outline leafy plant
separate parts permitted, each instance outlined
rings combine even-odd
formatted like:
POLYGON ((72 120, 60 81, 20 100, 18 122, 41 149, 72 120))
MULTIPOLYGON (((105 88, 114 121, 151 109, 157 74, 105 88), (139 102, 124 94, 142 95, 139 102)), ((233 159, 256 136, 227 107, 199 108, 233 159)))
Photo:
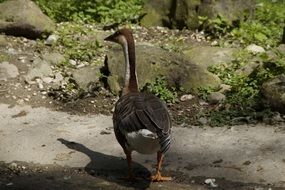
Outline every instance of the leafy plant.
POLYGON ((167 85, 166 78, 162 76, 158 77, 157 77, 154 82, 150 83, 148 83, 144 86, 142 90, 145 91, 146 91, 155 95, 166 102, 170 102, 173 103, 177 101, 178 99, 177 93, 174 88, 171 88, 167 85))
POLYGON ((130 21, 137 22, 140 16, 140 11, 142 7, 142 0, 87 0, 83 1, 73 0, 55 0, 51 1, 43 0, 34 0, 48 16, 58 22, 71 21, 90 23, 90 22, 109 23, 121 23, 125 21, 130 21))

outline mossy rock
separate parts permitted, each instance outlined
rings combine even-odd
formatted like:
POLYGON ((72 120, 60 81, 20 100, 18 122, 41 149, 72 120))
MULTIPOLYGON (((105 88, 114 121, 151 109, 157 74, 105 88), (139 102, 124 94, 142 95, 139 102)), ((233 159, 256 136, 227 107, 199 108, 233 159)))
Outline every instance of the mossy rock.
POLYGON ((42 34, 48 34, 55 30, 55 25, 51 19, 42 13, 40 9, 35 3, 30 0, 8 0, 0 4, 0 33, 2 32, 9 35, 17 36, 21 36, 33 39, 39 38, 42 34))
MULTIPOLYGON (((182 54, 177 53, 169 52, 159 47, 146 44, 138 44, 136 47, 137 68, 138 80, 140 88, 144 87, 147 83, 155 81, 156 78, 160 76, 165 76, 169 85, 177 88, 182 87, 186 90, 193 92, 197 92, 198 88, 205 87, 209 87, 214 88, 218 87, 221 83, 220 79, 214 74, 209 72, 206 68, 192 63, 182 54)), ((118 85, 122 89, 124 77, 124 70, 125 66, 123 53, 120 46, 114 46, 107 54, 107 65, 110 75, 108 79, 108 84, 113 93, 118 94, 118 85)))
POLYGON ((264 83, 262 86, 262 92, 266 100, 272 108, 277 110, 283 113, 285 113, 285 74, 282 74, 273 79, 269 81, 264 83))

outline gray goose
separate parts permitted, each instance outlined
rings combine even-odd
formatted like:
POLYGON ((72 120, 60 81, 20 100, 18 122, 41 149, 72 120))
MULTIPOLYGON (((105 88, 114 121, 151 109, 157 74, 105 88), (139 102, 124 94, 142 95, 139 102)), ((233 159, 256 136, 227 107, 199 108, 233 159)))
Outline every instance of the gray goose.
POLYGON ((163 157, 169 148, 171 139, 171 120, 166 105, 160 99, 153 95, 139 92, 136 72, 135 47, 133 36, 131 30, 127 29, 121 29, 109 36, 104 40, 117 43, 122 46, 125 58, 125 75, 124 86, 122 91, 122 95, 115 105, 115 110, 113 116, 114 131, 117 140, 122 147, 126 155, 128 166, 128 175, 127 179, 134 180, 135 178, 132 172, 132 164, 131 166, 132 159, 131 155, 132 151, 136 151, 142 154, 150 154, 157 153, 157 165, 156 174, 150 177, 150 181, 167 181, 171 180, 171 177, 163 177, 160 172, 163 159, 163 157))

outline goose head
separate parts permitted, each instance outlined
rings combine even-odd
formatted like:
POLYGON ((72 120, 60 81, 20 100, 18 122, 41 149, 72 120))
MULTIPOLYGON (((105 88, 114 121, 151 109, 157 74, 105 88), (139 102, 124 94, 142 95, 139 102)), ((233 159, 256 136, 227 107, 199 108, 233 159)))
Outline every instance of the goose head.
POLYGON ((117 31, 113 34, 109 36, 104 39, 106 41, 114 42, 119 44, 123 46, 124 46, 132 41, 133 41, 132 31, 129 29, 123 28, 125 29, 121 29, 117 31))

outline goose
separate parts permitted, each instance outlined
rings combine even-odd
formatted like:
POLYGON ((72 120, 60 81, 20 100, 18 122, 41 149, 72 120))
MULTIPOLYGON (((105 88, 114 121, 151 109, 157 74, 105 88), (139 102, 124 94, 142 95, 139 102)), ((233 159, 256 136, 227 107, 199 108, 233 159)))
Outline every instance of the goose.
POLYGON ((124 153, 125 153, 128 166, 128 180, 134 180, 135 178, 132 171, 132 152, 135 151, 142 154, 152 154, 157 153, 157 162, 156 173, 150 177, 150 180, 154 182, 166 181, 170 181, 172 177, 165 177, 161 175, 161 171, 163 159, 170 146, 171 138, 171 121, 166 104, 157 97, 151 94, 139 92, 136 68, 135 45, 131 29, 124 28, 117 31, 113 34, 104 39, 107 41, 114 42, 121 45, 124 53, 125 61, 124 86, 123 85, 122 93, 118 101, 116 102, 113 117, 114 132, 117 140, 123 149, 124 153))

